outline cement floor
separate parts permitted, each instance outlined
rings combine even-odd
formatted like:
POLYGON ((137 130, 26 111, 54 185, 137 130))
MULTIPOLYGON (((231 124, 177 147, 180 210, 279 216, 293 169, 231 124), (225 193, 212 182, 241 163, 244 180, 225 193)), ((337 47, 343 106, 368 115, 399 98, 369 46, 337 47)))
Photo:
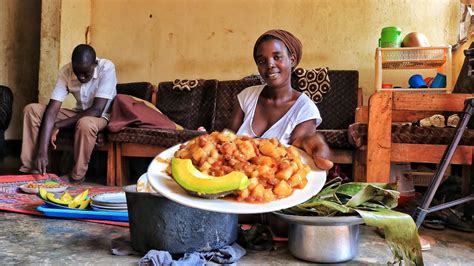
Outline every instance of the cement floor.
MULTIPOLYGON (((123 227, 92 223, 81 221, 48 218, 0 211, 0 265, 18 264, 23 265, 128 265, 136 265, 141 256, 115 256, 111 254, 111 240, 120 237, 129 235, 129 228, 123 227)), ((426 265, 474 265, 474 233, 469 233, 447 229, 439 231, 421 227, 420 233, 431 242, 431 250, 423 252, 424 261, 426 265)), ((358 255, 351 261, 342 265, 384 265, 393 260, 391 253, 384 239, 377 234, 372 227, 361 226, 361 231, 358 255)), ((251 251, 239 261, 238 265, 306 265, 311 263, 294 258, 289 252, 285 242, 280 242, 276 251, 251 251)), ((18 158, 7 157, 0 165, 0 174, 15 174, 18 166, 18 158)))
MULTIPOLYGON (((115 256, 111 254, 111 240, 123 236, 129 236, 129 228, 71 220, 46 218, 14 213, 0 212, 0 261, 2 265, 18 264, 23 265, 53 264, 60 265, 136 265, 141 256, 115 256)), ((431 250, 422 252, 426 265, 474 265, 474 234, 447 229, 439 231, 422 228, 420 232, 431 242, 431 250)), ((352 261, 343 264, 357 265, 378 264, 383 265, 392 260, 392 256, 384 240, 370 227, 362 226, 358 254, 352 261)), ((305 265, 310 263, 294 258, 289 252, 285 242, 280 242, 276 251, 248 251, 248 254, 241 259, 238 265, 305 265)))

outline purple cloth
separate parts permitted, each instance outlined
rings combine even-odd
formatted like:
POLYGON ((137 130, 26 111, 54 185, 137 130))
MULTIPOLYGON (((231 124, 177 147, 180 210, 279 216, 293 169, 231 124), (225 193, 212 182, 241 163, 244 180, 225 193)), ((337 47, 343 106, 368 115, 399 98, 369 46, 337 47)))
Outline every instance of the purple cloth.
POLYGON ((237 262, 240 258, 246 254, 246 250, 236 243, 229 246, 225 246, 219 249, 211 251, 205 252, 199 252, 187 253, 181 258, 174 260, 169 252, 165 251, 151 250, 142 258, 138 261, 140 266, 147 266, 151 265, 156 266, 178 266, 205 265, 209 265, 208 261, 212 261, 221 264, 232 264, 237 262))

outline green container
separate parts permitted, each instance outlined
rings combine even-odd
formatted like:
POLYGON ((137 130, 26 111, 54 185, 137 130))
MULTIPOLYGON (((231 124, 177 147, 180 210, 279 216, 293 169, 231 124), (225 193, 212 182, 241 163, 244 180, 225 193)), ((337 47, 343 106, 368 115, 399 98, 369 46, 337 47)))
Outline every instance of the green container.
POLYGON ((384 48, 396 48, 401 47, 402 39, 401 33, 402 33, 401 29, 399 27, 393 26, 389 26, 391 27, 386 27, 382 29, 381 36, 379 39, 379 43, 378 46, 384 48))

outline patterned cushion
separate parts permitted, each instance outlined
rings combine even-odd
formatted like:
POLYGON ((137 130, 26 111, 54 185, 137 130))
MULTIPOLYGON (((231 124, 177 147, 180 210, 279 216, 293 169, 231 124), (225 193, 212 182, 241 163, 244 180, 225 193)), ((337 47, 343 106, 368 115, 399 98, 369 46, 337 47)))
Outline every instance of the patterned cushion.
POLYGON ((189 80, 185 79, 181 80, 180 79, 176 79, 173 83, 173 89, 176 90, 187 90, 189 91, 197 86, 199 82, 198 80, 189 80))
POLYGON ((111 141, 125 143, 137 143, 147 145, 155 145, 165 147, 170 147, 177 144, 185 142, 191 139, 200 135, 209 133, 204 131, 190 130, 156 129, 137 128, 126 127, 122 130, 116 133, 110 133, 107 138, 111 141))
POLYGON ((177 90, 173 89, 173 82, 160 82, 158 86, 158 90, 156 107, 171 119, 171 120, 187 129, 195 130, 202 126, 209 131, 213 126, 213 115, 215 111, 215 100, 218 81, 216 80, 199 80, 197 86, 189 91, 187 90, 177 90))
POLYGON ((8 128, 12 115, 12 114, 13 95, 9 87, 4 86, 0 86, 0 129, 5 130, 8 128))
POLYGON ((323 96, 330 91, 331 87, 330 81, 328 73, 328 68, 319 68, 307 70, 300 68, 294 70, 293 74, 296 81, 296 89, 308 95, 315 103, 319 103, 323 100, 323 96))
POLYGON ((134 82, 130 83, 121 83, 117 84, 116 88, 117 90, 117 94, 124 94, 129 95, 149 101, 151 101, 153 92, 153 86, 151 83, 147 82, 134 82))
POLYGON ((214 126, 210 131, 220 131, 226 128, 229 124, 235 102, 237 101, 236 95, 246 88, 251 86, 258 85, 262 84, 260 79, 247 79, 235 80, 219 81, 218 86, 216 100, 216 108, 214 122, 214 126))
POLYGON ((317 132, 321 134, 324 138, 330 148, 337 149, 352 149, 353 145, 350 144, 348 140, 348 130, 344 129, 337 129, 335 130, 317 130, 317 132))

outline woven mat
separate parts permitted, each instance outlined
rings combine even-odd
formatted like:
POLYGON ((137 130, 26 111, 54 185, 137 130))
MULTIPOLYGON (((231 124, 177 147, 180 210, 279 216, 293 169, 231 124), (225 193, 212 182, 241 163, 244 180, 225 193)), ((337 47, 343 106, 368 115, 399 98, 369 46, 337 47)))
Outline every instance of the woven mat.
MULTIPOLYGON (((53 179, 61 183, 63 182, 54 174, 41 175, 35 174, 29 175, 8 175, 0 176, 0 211, 4 211, 43 216, 43 213, 36 210, 39 205, 43 205, 44 201, 35 194, 31 194, 23 193, 18 187, 29 182, 44 182, 49 179, 53 179)), ((67 190, 70 194, 74 195, 86 189, 89 189, 89 195, 91 196, 102 193, 109 192, 118 192, 122 191, 122 188, 118 187, 95 185, 79 185, 75 186, 70 186, 67 190)), ((122 226, 128 227, 130 225, 126 222, 122 222, 99 220, 95 220, 75 219, 77 220, 122 226)))

